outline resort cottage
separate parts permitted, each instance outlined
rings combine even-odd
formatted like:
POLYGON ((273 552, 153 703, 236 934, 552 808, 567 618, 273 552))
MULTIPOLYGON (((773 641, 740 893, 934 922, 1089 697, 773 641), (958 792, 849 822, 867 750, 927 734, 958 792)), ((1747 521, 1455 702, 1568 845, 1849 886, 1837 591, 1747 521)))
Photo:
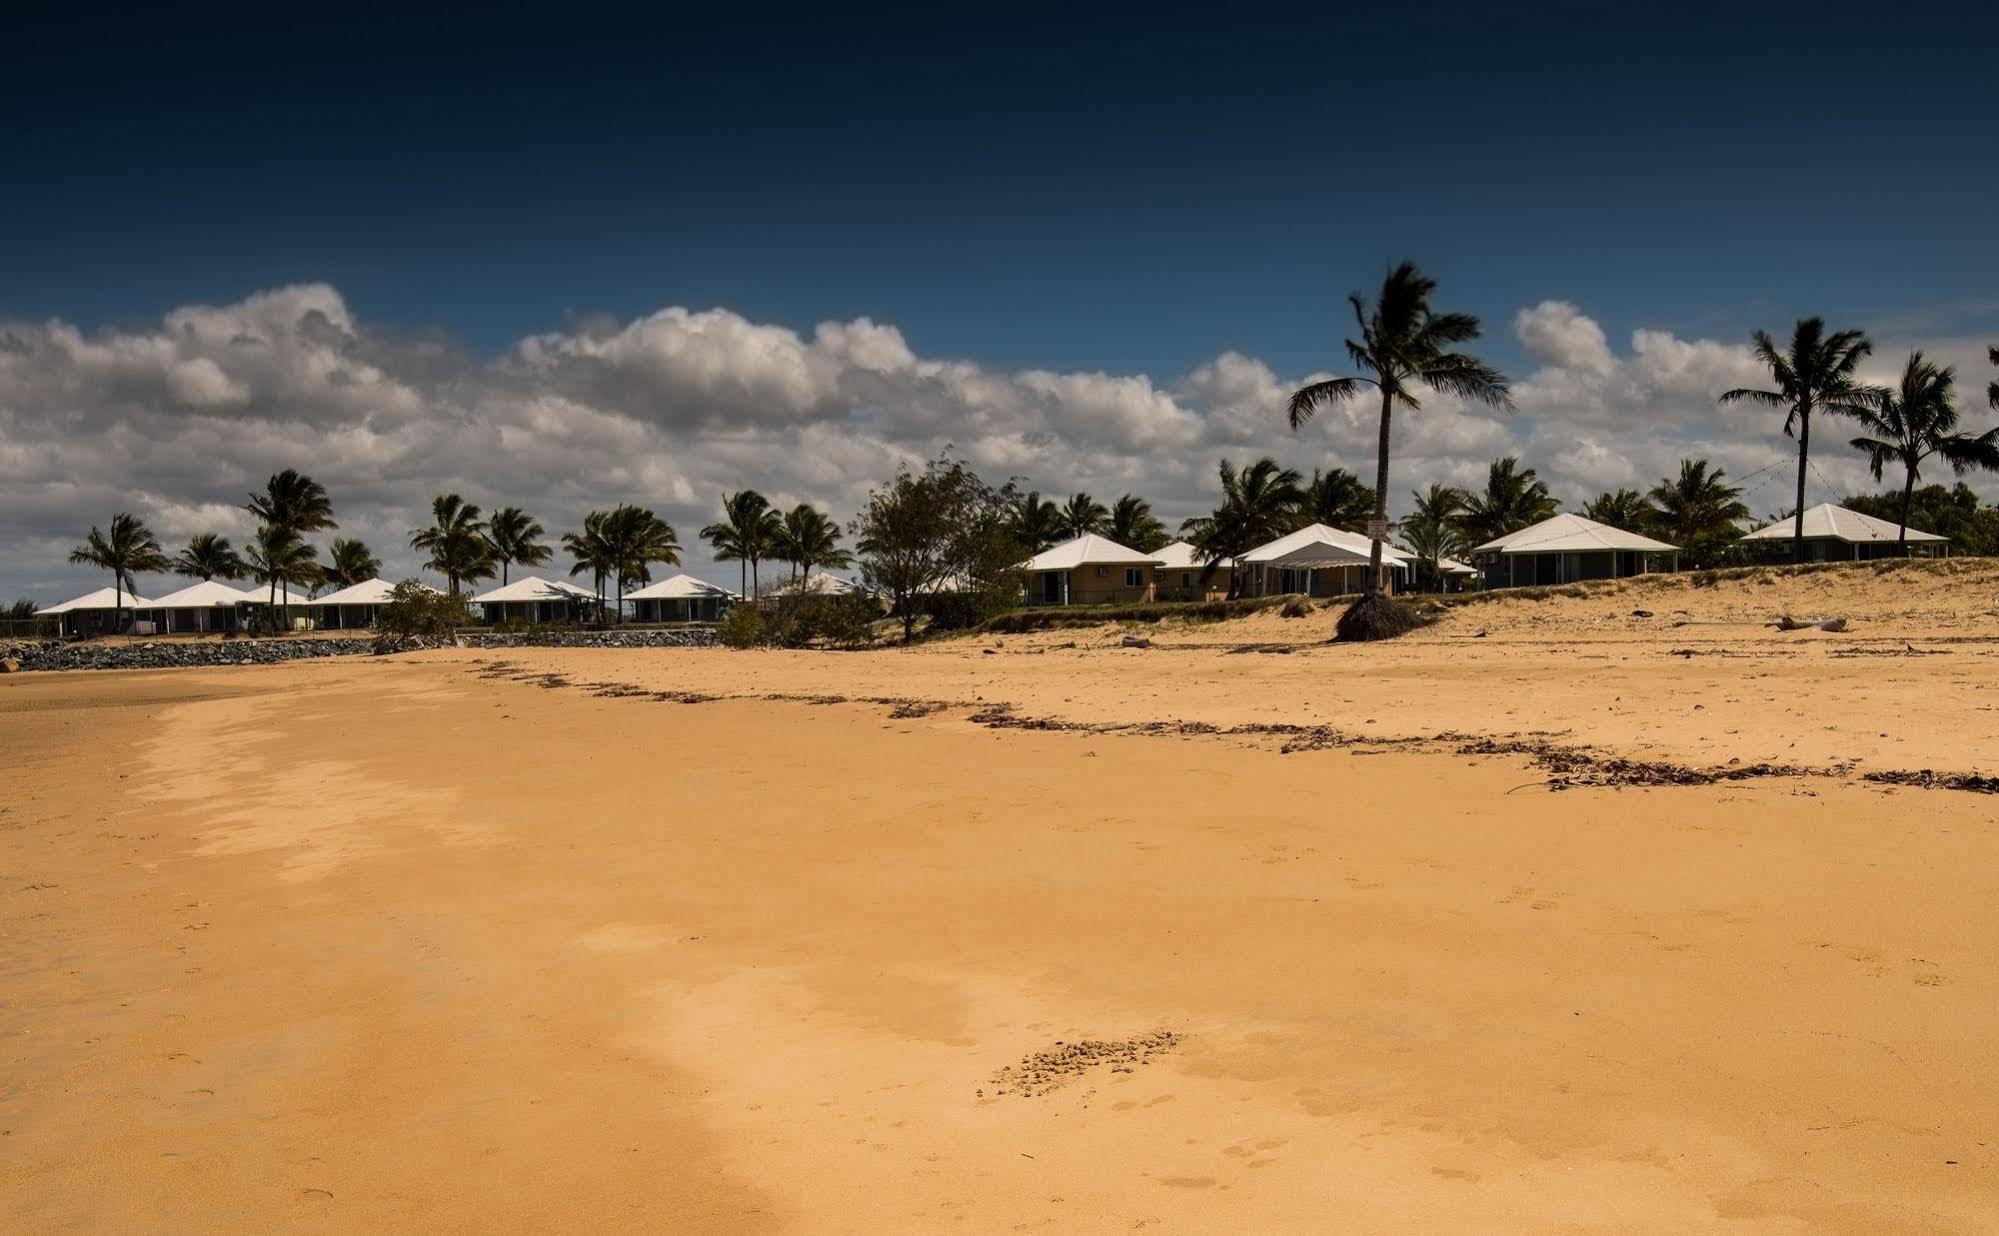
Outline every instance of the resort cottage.
POLYGON ((1154 596, 1156 600, 1195 601, 1222 599, 1227 597, 1233 572, 1231 563, 1225 559, 1210 568, 1191 544, 1183 540, 1172 542, 1155 552, 1158 564, 1154 569, 1154 596))
POLYGON ((587 617, 599 607, 601 600, 596 593, 565 581, 550 580, 537 576, 526 576, 476 596, 471 601, 481 607, 488 624, 517 620, 539 625, 577 621, 587 617))
MULTIPOLYGON (((1372 542, 1369 537, 1316 522, 1254 549, 1243 556, 1243 568, 1248 575, 1242 594, 1248 596, 1292 594, 1327 597, 1358 593, 1364 590, 1372 542)), ((1412 561, 1405 553, 1384 542, 1382 562, 1390 571, 1392 590, 1399 591, 1408 587, 1412 561)))
POLYGON ((127 590, 119 597, 114 589, 107 587, 38 611, 36 617, 56 617, 60 635, 66 638, 119 633, 154 634, 158 619, 150 612, 153 604, 127 590))
POLYGON ((627 594, 626 599, 634 608, 634 620, 645 623, 718 622, 730 605, 739 599, 735 593, 687 574, 678 574, 627 594))
POLYGON ((201 581, 151 602, 150 606, 157 613, 156 624, 164 633, 236 633, 244 628, 246 606, 266 600, 262 593, 250 593, 215 580, 201 581))
MULTIPOLYGON (((1825 502, 1805 510, 1803 518, 1803 561, 1810 562, 1861 560, 1901 556, 1897 524, 1825 502)), ((1743 542, 1762 548, 1782 559, 1789 560, 1795 521, 1788 517, 1744 535, 1743 542)), ((1949 538, 1909 528, 1906 535, 1907 553, 1913 556, 1948 556, 1949 538)))
POLYGON ((1160 560, 1094 534, 1085 534, 1047 549, 1019 566, 1026 576, 1026 599, 1029 606, 1102 604, 1139 602, 1151 599, 1153 573, 1160 560))
POLYGON ((1565 512, 1479 546, 1472 551, 1473 563, 1483 571, 1485 588, 1567 584, 1585 580, 1621 578, 1660 569, 1660 559, 1668 560, 1668 569, 1676 568, 1679 551, 1675 546, 1565 512))
POLYGON ((357 629, 374 627, 378 621, 381 608, 389 602, 395 584, 377 577, 316 598, 307 603, 316 616, 318 627, 322 629, 357 629))

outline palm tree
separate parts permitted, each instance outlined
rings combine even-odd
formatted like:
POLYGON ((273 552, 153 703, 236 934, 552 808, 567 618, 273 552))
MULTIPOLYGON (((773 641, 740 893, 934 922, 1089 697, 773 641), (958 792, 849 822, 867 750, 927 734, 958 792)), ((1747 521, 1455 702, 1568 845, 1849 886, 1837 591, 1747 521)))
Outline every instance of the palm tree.
POLYGON ((458 595, 462 581, 493 577, 494 552, 486 537, 486 528, 478 505, 465 502, 456 492, 435 495, 432 505, 433 522, 429 527, 411 530, 409 544, 412 549, 427 551, 429 555, 425 566, 446 577, 451 595, 458 595))
POLYGON ((792 565, 794 580, 809 580, 810 571, 815 567, 827 570, 844 569, 852 565, 852 554, 838 545, 842 534, 838 525, 810 504, 800 503, 785 515, 778 532, 776 551, 778 559, 792 565))
POLYGON ((274 604, 277 630, 288 629, 289 587, 298 585, 308 593, 324 579, 315 547, 296 532, 274 522, 261 524, 246 546, 245 553, 251 578, 270 587, 274 598, 280 585, 284 590, 283 604, 274 604))
POLYGON ((1740 500, 1741 488, 1725 484, 1725 470, 1711 467, 1706 459, 1682 459, 1678 476, 1663 479, 1647 495, 1657 509, 1650 524, 1670 542, 1687 550, 1692 566, 1713 566, 1712 556, 1719 545, 1740 535, 1737 522, 1751 518, 1751 510, 1740 500))
MULTIPOLYGON (((327 492, 321 484, 294 469, 286 469, 269 477, 264 493, 251 493, 245 507, 265 526, 302 538, 306 534, 337 527, 327 492)), ((293 580, 274 575, 270 580, 270 604, 288 619, 288 589, 293 580), (285 604, 279 605, 278 590, 281 584, 286 588, 285 604)))
POLYGON ((703 528, 700 535, 713 547, 713 554, 717 561, 737 560, 744 572, 743 591, 753 597, 758 591, 756 568, 762 559, 771 555, 781 521, 764 496, 754 490, 746 489, 725 495, 723 502, 723 520, 703 528))
POLYGON ((381 560, 373 555, 361 540, 350 538, 340 538, 332 541, 329 550, 330 563, 325 572, 330 579, 344 587, 365 582, 376 577, 382 568, 381 560))
POLYGON ((680 547, 674 529, 649 509, 630 504, 621 504, 605 516, 601 528, 609 549, 609 558, 617 589, 617 611, 619 621, 623 621, 624 592, 628 584, 642 584, 650 582, 652 563, 680 564, 680 547))
POLYGON ((1718 398, 1722 405, 1744 400, 1787 410, 1783 433, 1797 438, 1799 449, 1792 545, 1792 562, 1803 561, 1803 524, 1811 415, 1816 411, 1852 416, 1865 406, 1871 393, 1855 377, 1859 363, 1871 352, 1871 345, 1860 330, 1847 330, 1826 334, 1824 320, 1815 316, 1797 321, 1788 351, 1781 351, 1769 333, 1758 329, 1753 335, 1755 357, 1771 371, 1775 389, 1732 388, 1718 398))
POLYGON ((1302 523, 1314 522, 1349 531, 1364 529, 1375 508, 1374 494, 1355 474, 1344 468, 1336 467, 1326 471, 1314 470, 1311 481, 1306 485, 1299 518, 1302 523))
POLYGON ((1053 501, 1043 499, 1037 490, 1020 495, 1009 518, 1009 531, 1030 555, 1037 554, 1057 543, 1061 538, 1061 511, 1053 501))
POLYGON ((1113 541, 1149 554, 1167 544, 1170 538, 1165 526, 1154 514, 1148 501, 1127 492, 1119 498, 1111 509, 1107 536, 1113 541))
POLYGON ((519 507, 507 506, 495 511, 488 522, 485 536, 499 565, 503 585, 509 581, 510 566, 517 562, 525 566, 535 566, 547 563, 553 555, 553 549, 540 541, 546 531, 543 525, 519 507))
POLYGON ((1854 413, 1866 433, 1851 440, 1851 445, 1869 455, 1871 475, 1878 483, 1888 462, 1898 462, 1905 468, 1905 481, 1899 513, 1898 546, 1906 556, 1908 520, 1922 463, 1932 457, 1941 457, 1960 475, 1974 466, 1999 471, 1999 426, 1979 435, 1958 432, 1959 415, 1955 402, 1955 375, 1953 367, 1938 367, 1916 350, 1909 355, 1897 387, 1880 390, 1873 402, 1854 413))
POLYGON ((1063 539, 1070 539, 1088 534, 1102 534, 1107 527, 1110 513, 1103 505, 1086 492, 1079 492, 1072 495, 1069 500, 1060 510, 1058 517, 1058 529, 1063 539))
POLYGON ((111 519, 108 533, 92 525, 84 542, 70 553, 69 563, 92 566, 109 571, 114 575, 114 614, 123 610, 123 597, 128 591, 136 595, 135 574, 167 571, 169 562, 157 538, 148 526, 136 516, 121 512, 111 519))
POLYGON ((242 578, 247 572, 247 565, 233 547, 228 537, 212 533, 201 533, 191 537, 186 547, 175 556, 170 566, 176 574, 206 581, 215 579, 234 580, 242 578))
POLYGON ((596 509, 587 515, 579 532, 564 534, 561 539, 562 548, 573 558, 569 573, 572 577, 587 571, 593 574, 595 591, 601 605, 605 578, 620 569, 620 552, 615 543, 616 533, 609 526, 610 513, 596 509))
POLYGON ((1183 521, 1181 532, 1211 570, 1223 560, 1231 561, 1230 597, 1239 596, 1244 580, 1241 557, 1291 527, 1302 495, 1298 473, 1265 456, 1239 472, 1226 457, 1220 461, 1218 471, 1223 493, 1222 501, 1211 514, 1183 521))
POLYGON ((1455 522, 1458 531, 1471 546, 1477 546, 1550 517, 1556 512, 1558 504, 1533 468, 1519 469, 1517 457, 1507 456, 1491 461, 1485 490, 1465 492, 1455 522))
POLYGON ((1357 293, 1348 296, 1361 336, 1345 341, 1349 358, 1364 376, 1336 377, 1309 384, 1294 393, 1289 404, 1289 423, 1295 432, 1320 409, 1334 407, 1360 396, 1363 384, 1375 386, 1380 396, 1374 512, 1368 531, 1372 541, 1365 601, 1380 597, 1383 585, 1382 552, 1386 529, 1392 416, 1398 401, 1413 411, 1422 407, 1411 387, 1422 387, 1501 408, 1512 408, 1507 379, 1495 368, 1473 356, 1448 349, 1480 336, 1478 318, 1462 313, 1436 313, 1429 304, 1437 284, 1406 260, 1388 274, 1372 307, 1357 293))
POLYGON ((1407 543, 1419 560, 1428 565, 1432 582, 1441 590, 1443 575, 1441 565, 1442 559, 1458 556, 1465 545, 1453 521, 1463 505, 1463 495, 1455 487, 1432 482, 1425 491, 1412 491, 1413 509, 1400 523, 1400 528, 1407 543))
MULTIPOLYGON (((1987 390, 1989 406, 1994 409, 1999 409, 1999 379, 1989 382, 1987 390)), ((1995 346, 1988 349, 1988 358, 1990 363, 1995 366, 1999 366, 1999 346, 1995 346)))
POLYGON ((1584 517, 1609 526, 1634 533, 1649 525, 1657 513, 1643 494, 1629 487, 1623 487, 1615 491, 1607 491, 1586 503, 1581 513, 1584 517))

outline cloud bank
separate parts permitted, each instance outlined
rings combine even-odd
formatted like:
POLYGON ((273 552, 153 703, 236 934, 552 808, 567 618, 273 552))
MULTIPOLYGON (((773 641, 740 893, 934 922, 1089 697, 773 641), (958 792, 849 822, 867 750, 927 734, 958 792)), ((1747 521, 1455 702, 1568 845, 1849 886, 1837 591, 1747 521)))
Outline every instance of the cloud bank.
MULTIPOLYGON (((846 521, 874 482, 950 444, 993 477, 1016 476, 1053 497, 1084 488, 1106 500, 1128 490, 1148 497, 1170 525, 1213 504, 1217 458, 1273 454, 1302 469, 1341 465, 1372 478, 1376 407, 1365 400, 1291 434, 1282 416, 1287 393, 1306 378, 1232 350, 1181 376, 992 368, 969 360, 921 356, 896 326, 861 318, 800 331, 719 309, 667 308, 630 322, 598 321, 522 339, 495 358, 473 356, 441 333, 398 333, 361 321, 335 287, 313 283, 264 291, 229 305, 177 308, 155 327, 86 333, 62 321, 0 320, 0 592, 49 602, 102 582, 63 561, 86 528, 123 509, 144 515, 172 548, 196 531, 248 532, 239 503, 274 470, 295 465, 328 485, 344 535, 362 536, 397 575, 416 572, 406 539, 436 491, 452 489, 483 505, 522 504, 559 533, 592 508, 629 500, 652 506, 679 528, 690 569, 719 578, 695 535, 728 489, 754 485, 782 505, 810 500, 846 521)), ((1517 452, 1571 505, 1607 487, 1651 484, 1686 454, 1707 455, 1742 477, 1787 454, 1776 417, 1756 408, 1717 408, 1718 391, 1762 381, 1744 346, 1639 329, 1621 349, 1576 305, 1552 299, 1520 310, 1509 326, 1535 367, 1515 377, 1517 412, 1510 416, 1436 395, 1396 424, 1393 497, 1434 481, 1476 483, 1493 455, 1517 452)), ((1866 485, 1859 459, 1830 444, 1818 461, 1827 496, 1866 485)), ((1759 514, 1788 502, 1785 484, 1759 485, 1749 500, 1759 514)))

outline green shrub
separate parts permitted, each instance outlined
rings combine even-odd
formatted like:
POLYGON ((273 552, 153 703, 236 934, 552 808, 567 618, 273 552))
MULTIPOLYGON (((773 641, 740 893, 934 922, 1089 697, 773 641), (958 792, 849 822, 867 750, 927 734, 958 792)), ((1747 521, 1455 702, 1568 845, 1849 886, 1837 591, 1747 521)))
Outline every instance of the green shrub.
POLYGON ((389 600, 379 611, 378 629, 386 635, 430 639, 448 639, 457 628, 470 625, 474 622, 469 603, 463 596, 439 592, 413 579, 400 582, 392 589, 389 600))
POLYGON ((768 624, 754 605, 745 603, 732 606, 725 614, 717 626, 717 638, 727 647, 744 649, 762 646, 766 643, 768 624))

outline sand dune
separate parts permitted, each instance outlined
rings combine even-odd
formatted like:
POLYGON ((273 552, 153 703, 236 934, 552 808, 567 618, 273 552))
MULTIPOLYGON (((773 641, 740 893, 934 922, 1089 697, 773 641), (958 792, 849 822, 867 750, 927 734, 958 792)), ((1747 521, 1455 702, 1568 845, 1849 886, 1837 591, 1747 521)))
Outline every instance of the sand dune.
POLYGON ((1327 1230, 1976 1231, 1999 1209, 1992 1135, 1999 1014, 1986 978, 1999 962, 1999 795, 1870 784, 1870 768, 1976 769, 1995 747, 1990 622, 1927 638, 1928 656, 1851 655, 1889 623, 1791 639, 1753 627, 1680 657, 1672 630, 1577 636, 1626 600, 1556 598, 1539 626, 1487 605, 1395 647, 1231 654, 1259 630, 1185 628, 1148 649, 1096 648, 1111 632, 1060 633, 870 654, 463 652, 239 670, 11 677, 0 688, 8 767, 1 774, 0 1210, 10 1230, 1323 1231, 1327 1230), (1811 773, 1688 786, 1550 788, 1560 775, 1523 754, 1465 755, 1467 745, 1543 732, 1559 746, 1712 767, 1779 756, 1811 773), (1083 728, 1027 730, 973 719, 995 708, 1083 728), (1324 726, 1339 743, 1289 741, 1272 723, 1324 726))

